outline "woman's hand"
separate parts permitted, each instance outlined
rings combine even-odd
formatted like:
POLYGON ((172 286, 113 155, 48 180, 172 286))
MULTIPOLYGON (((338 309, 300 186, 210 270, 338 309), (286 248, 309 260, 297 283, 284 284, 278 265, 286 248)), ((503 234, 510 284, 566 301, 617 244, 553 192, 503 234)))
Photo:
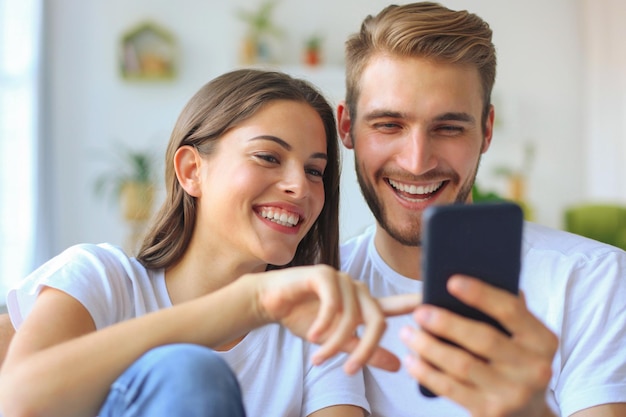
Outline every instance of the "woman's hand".
POLYGON ((365 285, 352 279, 346 274, 326 265, 315 266, 297 267, 247 275, 244 279, 254 280, 258 290, 257 306, 259 314, 271 322, 279 322, 296 335, 321 346, 314 356, 314 364, 319 364, 340 351, 351 353, 343 369, 348 373, 353 373, 366 364, 392 371, 398 370, 401 362, 395 355, 377 345, 386 328, 385 317, 408 313, 415 309, 421 300, 419 295, 409 294, 377 300, 372 297, 365 285), (359 325, 365 325, 360 338, 356 334, 356 330, 359 325))

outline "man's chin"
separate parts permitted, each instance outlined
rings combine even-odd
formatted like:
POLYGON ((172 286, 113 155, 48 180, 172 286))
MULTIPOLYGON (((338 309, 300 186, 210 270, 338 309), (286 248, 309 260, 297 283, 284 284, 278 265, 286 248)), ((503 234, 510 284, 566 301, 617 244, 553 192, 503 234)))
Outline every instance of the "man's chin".
POLYGON ((422 245, 422 240, 421 225, 417 224, 412 225, 412 227, 396 227, 389 222, 387 218, 381 223, 380 221, 381 226, 390 237, 397 241, 401 244, 405 246, 418 247, 422 245))

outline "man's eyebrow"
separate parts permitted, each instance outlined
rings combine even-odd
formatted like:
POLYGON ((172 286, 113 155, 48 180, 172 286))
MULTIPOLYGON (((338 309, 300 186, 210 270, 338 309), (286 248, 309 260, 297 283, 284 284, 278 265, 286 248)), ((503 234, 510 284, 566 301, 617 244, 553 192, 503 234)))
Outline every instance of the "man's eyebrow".
POLYGON ((466 122, 474 124, 476 122, 474 117, 468 113, 460 112, 448 112, 436 117, 435 117, 434 121, 440 122, 441 121, 455 121, 466 122))
MULTIPOLYGON (((268 140, 276 143, 288 151, 291 151, 294 147, 282 139, 278 137, 270 135, 259 135, 261 136, 256 136, 250 139, 250 141, 259 140, 268 140)), ((328 160, 328 157, 326 153, 315 153, 310 157, 318 159, 328 160)))
POLYGON ((398 119, 405 118, 406 114, 396 111, 381 109, 379 110, 374 110, 365 114, 364 120, 369 121, 375 120, 381 118, 394 118, 398 119))
MULTIPOLYGON (((409 118, 407 114, 397 111, 381 109, 379 110, 375 110, 370 112, 365 115, 364 119, 369 122, 370 121, 382 118, 403 119, 409 118)), ((475 123, 475 118, 471 115, 467 113, 463 112, 448 112, 435 117, 434 121, 438 122, 445 121, 457 121, 471 123, 475 123)))

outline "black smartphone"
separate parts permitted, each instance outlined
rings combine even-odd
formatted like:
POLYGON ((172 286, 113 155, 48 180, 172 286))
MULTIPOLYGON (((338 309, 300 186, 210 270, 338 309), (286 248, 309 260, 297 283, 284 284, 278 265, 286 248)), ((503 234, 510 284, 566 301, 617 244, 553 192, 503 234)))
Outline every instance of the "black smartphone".
MULTIPOLYGON (((464 316, 491 324, 506 334, 510 334, 498 322, 489 316, 461 302, 447 291, 447 281, 453 275, 459 273, 474 277, 515 294, 518 293, 519 277, 521 266, 521 253, 523 222, 523 212, 517 204, 509 202, 491 202, 489 203, 459 204, 432 206, 425 210, 422 220, 422 256, 421 271, 423 282, 423 303, 442 307, 464 316)), ((437 397, 431 391, 420 385, 420 392, 427 397, 437 397)))

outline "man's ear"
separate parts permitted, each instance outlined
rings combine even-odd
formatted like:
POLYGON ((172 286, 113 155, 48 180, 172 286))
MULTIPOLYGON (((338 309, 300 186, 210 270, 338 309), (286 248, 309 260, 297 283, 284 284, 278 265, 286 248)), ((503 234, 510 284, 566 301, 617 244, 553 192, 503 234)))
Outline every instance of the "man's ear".
POLYGON ((190 195, 194 197, 201 197, 201 178, 200 171, 202 160, 197 150, 191 146, 181 146, 176 152, 174 158, 174 167, 178 182, 185 191, 190 195))
POLYGON ((492 140, 493 134, 493 130, 495 118, 495 109, 493 105, 491 105, 489 111, 487 119, 485 122, 486 124, 484 128, 485 136, 483 143, 482 150, 481 148, 481 153, 485 153, 489 148, 492 140))
POLYGON ((343 100, 338 103, 337 111, 338 131, 342 142, 347 149, 353 149, 353 143, 352 138, 350 133, 351 125, 350 113, 348 109, 344 100, 343 100))

